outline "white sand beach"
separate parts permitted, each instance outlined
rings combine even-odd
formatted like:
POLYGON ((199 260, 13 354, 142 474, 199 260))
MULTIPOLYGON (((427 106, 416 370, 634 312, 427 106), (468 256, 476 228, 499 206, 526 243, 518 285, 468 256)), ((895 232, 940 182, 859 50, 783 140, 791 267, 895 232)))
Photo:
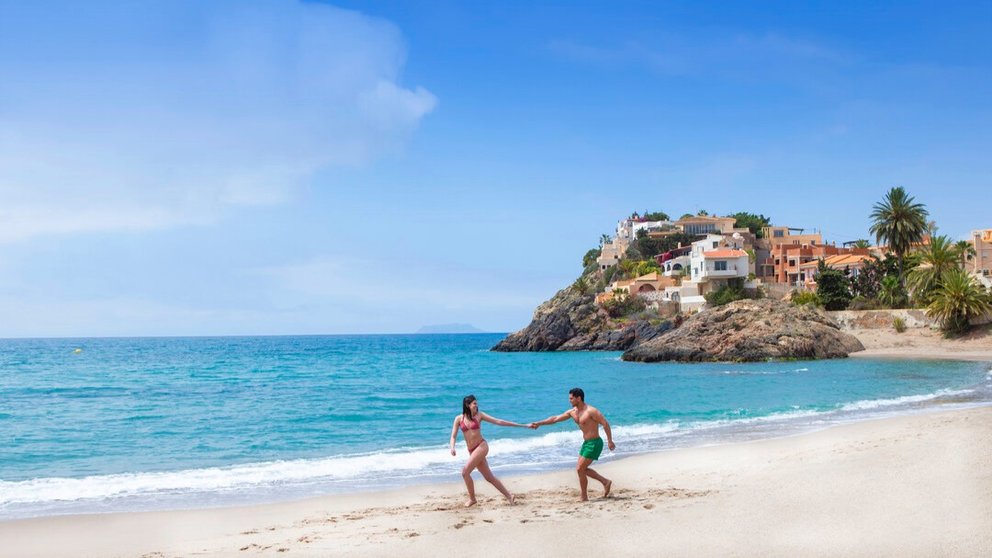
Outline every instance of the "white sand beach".
POLYGON ((894 358, 917 359, 944 359, 986 361, 992 361, 992 326, 983 326, 975 328, 965 335, 948 339, 939 331, 927 327, 917 328, 909 328, 900 334, 891 328, 861 329, 850 329, 846 331, 857 337, 867 350, 850 354, 854 358, 894 358))
POLYGON ((488 483, 476 482, 481 498, 476 508, 463 509, 464 487, 460 482, 379 493, 325 497, 292 503, 225 509, 55 517, 0 523, 1 554, 20 557, 57 556, 433 556, 437 555, 564 556, 577 552, 589 556, 992 556, 992 406, 899 417, 838 426, 818 432, 770 440, 670 451, 615 460, 599 465, 599 471, 614 480, 613 494, 607 499, 598 498, 600 486, 591 480, 591 502, 578 503, 577 481, 572 471, 502 479, 518 496, 518 505, 509 507, 488 483))

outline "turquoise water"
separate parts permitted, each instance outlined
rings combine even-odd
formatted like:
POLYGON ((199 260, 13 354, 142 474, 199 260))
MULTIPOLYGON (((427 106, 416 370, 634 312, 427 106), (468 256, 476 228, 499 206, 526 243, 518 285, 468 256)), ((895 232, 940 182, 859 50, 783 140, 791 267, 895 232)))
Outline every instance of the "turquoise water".
MULTIPOLYGON (((618 448, 607 460, 645 451, 778 435, 842 422, 932 408, 990 404, 992 397, 990 363, 852 359, 740 364, 646 364, 621 362, 618 353, 489 353, 502 334, 195 338, 0 340, 0 519, 81 512, 195 507, 269 501, 443 480, 458 482, 465 446, 455 459, 446 450, 451 423, 465 394, 476 394, 482 410, 497 417, 524 423, 566 411, 568 388, 579 386, 612 423, 618 448)), ((484 424, 483 431, 491 446, 490 462, 496 472, 511 474, 572 466, 580 438, 573 424, 563 423, 535 431, 484 424)))

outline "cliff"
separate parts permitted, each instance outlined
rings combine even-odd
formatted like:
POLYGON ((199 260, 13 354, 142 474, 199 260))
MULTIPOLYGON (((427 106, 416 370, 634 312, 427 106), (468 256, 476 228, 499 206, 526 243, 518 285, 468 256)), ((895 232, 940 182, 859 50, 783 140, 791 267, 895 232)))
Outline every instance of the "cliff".
POLYGON ((491 349, 495 351, 513 352, 526 351, 560 351, 593 350, 614 351, 625 350, 638 343, 656 336, 670 328, 668 321, 656 326, 644 320, 634 320, 623 323, 612 321, 606 313, 596 305, 592 294, 581 295, 570 287, 561 290, 553 297, 538 307, 530 324, 525 328, 510 335, 491 349))

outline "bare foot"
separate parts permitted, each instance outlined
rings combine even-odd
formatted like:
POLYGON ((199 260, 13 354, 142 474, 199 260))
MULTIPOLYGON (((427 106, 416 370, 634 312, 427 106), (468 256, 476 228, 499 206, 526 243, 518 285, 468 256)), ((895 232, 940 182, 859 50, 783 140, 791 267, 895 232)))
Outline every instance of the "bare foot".
POLYGON ((609 496, 611 489, 612 485, 612 481, 608 480, 604 485, 604 493, 603 498, 607 498, 609 496))
POLYGON ((583 502, 588 501, 588 497, 586 495, 582 495, 579 500, 583 502))
POLYGON ((469 499, 463 506, 467 508, 470 507, 476 504, 478 502, 474 499, 469 499))
POLYGON ((511 493, 507 499, 510 506, 515 505, 515 495, 511 493))

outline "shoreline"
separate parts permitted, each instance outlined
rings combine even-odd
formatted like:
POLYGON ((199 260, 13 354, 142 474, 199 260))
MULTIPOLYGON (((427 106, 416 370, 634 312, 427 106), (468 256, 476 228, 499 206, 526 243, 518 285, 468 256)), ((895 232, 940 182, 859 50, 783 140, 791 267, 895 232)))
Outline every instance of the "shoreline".
POLYGON ((602 486, 590 480, 590 502, 580 505, 574 470, 501 477, 520 504, 507 507, 493 487, 478 478, 479 506, 463 510, 464 487, 460 482, 414 486, 383 492, 323 496, 294 502, 228 508, 58 516, 0 522, 0 538, 7 552, 19 556, 105 556, 386 555, 422 555, 474 550, 510 555, 566 555, 577 546, 605 554, 776 555, 987 555, 992 548, 992 475, 986 457, 992 453, 992 406, 955 410, 941 410, 832 426, 822 430, 775 438, 639 454, 599 465, 600 472, 615 481, 611 499, 597 499, 602 486))

